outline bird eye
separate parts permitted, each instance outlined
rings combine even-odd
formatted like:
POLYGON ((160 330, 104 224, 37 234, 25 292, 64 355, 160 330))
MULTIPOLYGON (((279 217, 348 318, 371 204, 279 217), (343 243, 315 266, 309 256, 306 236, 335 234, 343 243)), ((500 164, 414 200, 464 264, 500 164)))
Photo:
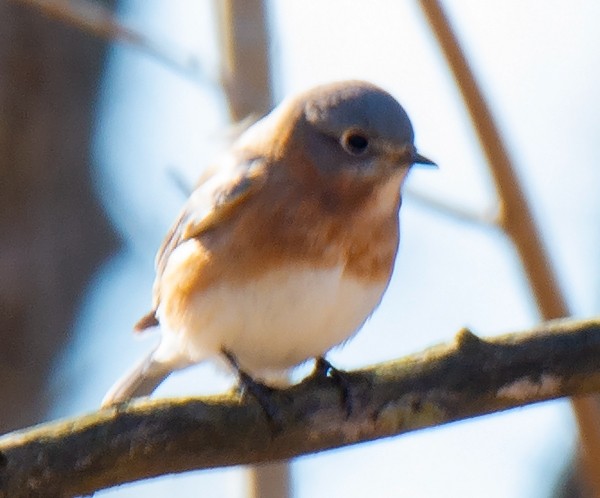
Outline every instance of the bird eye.
POLYGON ((363 133, 355 131, 350 131, 345 133, 342 137, 341 143, 345 150, 350 153, 354 155, 360 155, 366 151, 368 147, 369 143, 368 139, 363 133))

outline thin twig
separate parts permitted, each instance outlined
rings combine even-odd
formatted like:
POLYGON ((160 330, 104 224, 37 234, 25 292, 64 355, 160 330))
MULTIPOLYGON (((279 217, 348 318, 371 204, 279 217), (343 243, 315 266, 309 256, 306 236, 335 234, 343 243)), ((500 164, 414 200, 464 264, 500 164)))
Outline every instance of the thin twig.
POLYGON ((87 0, 10 0, 13 2, 33 8, 45 16, 59 20, 76 28, 97 37, 130 45, 186 77, 196 82, 206 81, 206 75, 196 57, 189 55, 181 55, 185 52, 179 48, 168 49, 164 42, 158 43, 139 32, 122 24, 109 9, 99 3, 95 3, 87 0))
POLYGON ((488 162, 502 208, 500 219, 501 226, 513 242, 523 264, 541 315, 545 320, 569 315, 569 311, 563 298, 528 205, 521 189, 519 181, 515 172, 516 168, 509 154, 501 134, 496 125, 487 103, 445 14, 437 0, 421 0, 421 5, 454 75, 470 115, 476 133, 488 162))
POLYGON ((411 200, 411 201, 444 216, 446 216, 458 221, 474 225, 495 228, 499 228, 499 209, 490 209, 481 213, 454 204, 428 194, 425 192, 409 188, 404 189, 403 197, 411 200))

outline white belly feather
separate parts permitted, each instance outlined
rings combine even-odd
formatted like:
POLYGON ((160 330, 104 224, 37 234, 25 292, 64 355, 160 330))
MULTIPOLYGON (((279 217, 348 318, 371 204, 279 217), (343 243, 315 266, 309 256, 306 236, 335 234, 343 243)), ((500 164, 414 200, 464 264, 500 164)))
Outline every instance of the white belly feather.
POLYGON ((174 356, 186 355, 188 361, 194 363, 219 354, 224 347, 235 355, 243 369, 257 378, 275 371, 285 370, 306 360, 320 355, 352 336, 368 317, 380 301, 386 286, 385 282, 367 284, 343 274, 341 268, 319 270, 297 267, 292 267, 271 272, 243 285, 220 284, 197 295, 183 318, 178 316, 179 330, 169 328, 169 316, 160 316, 164 339, 155 354, 156 359, 175 360, 174 356))

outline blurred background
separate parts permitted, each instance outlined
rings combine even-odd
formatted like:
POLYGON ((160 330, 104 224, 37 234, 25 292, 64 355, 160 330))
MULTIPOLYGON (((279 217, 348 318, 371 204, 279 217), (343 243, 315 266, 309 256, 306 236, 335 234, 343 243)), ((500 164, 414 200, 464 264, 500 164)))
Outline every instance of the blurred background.
MULTIPOLYGON (((439 164, 439 170, 413 170, 401 214, 402 241, 393 281, 378 311, 354 340, 329 356, 334 366, 349 369, 395 358, 449 339, 463 325, 484 336, 531 327, 541 319, 512 245, 498 229, 433 209, 422 195, 482 218, 497 210, 496 194, 486 161, 458 89, 420 5, 415 1, 306 0, 302 2, 182 0, 0 1, 0 432, 95 410, 110 384, 157 342, 157 336, 134 337, 130 327, 150 307, 154 254, 196 178, 231 138, 231 123, 252 114, 260 116, 287 94, 336 79, 359 78, 379 84, 400 100, 413 121, 418 149, 439 164)), ((600 313, 600 195, 600 139, 600 53, 597 49, 600 3, 590 0, 570 2, 449 0, 442 2, 506 142, 571 311, 581 317, 600 313)), ((257 479, 281 481, 291 497, 519 497, 582 496, 569 476, 577 432, 568 400, 560 400, 399 437, 297 459, 293 463, 258 472, 237 468, 165 477, 97 493, 96 497, 187 496, 245 497, 257 479)), ((234 381, 203 364, 170 377, 154 395, 205 394, 226 390, 234 381)))

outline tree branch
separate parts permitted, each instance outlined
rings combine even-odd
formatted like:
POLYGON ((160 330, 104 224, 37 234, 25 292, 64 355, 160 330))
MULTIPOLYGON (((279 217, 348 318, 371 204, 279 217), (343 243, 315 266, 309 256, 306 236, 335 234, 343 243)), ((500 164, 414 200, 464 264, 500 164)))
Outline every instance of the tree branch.
POLYGON ((586 321, 561 320, 546 323, 533 330, 484 340, 465 329, 457 334, 454 341, 402 359, 347 373, 353 400, 353 414, 347 419, 336 383, 326 378, 310 378, 299 384, 274 393, 274 401, 279 405, 282 424, 281 430, 274 432, 260 408, 252 399, 240 400, 235 394, 213 397, 142 401, 73 419, 50 423, 0 437, 0 497, 75 496, 123 483, 173 472, 272 461, 395 435, 558 397, 583 395, 600 390, 600 318, 586 321))
POLYGON ((187 53, 179 47, 168 47, 166 42, 159 43, 142 33, 124 25, 110 10, 100 3, 87 0, 10 0, 13 2, 33 8, 47 17, 57 19, 92 35, 98 37, 132 46, 195 82, 205 81, 207 77, 197 57, 187 53))
POLYGON ((564 317, 570 314, 559 287, 530 210, 516 173, 516 168, 486 100, 465 55, 460 46, 440 2, 435 1, 421 0, 420 4, 454 75, 474 125, 475 132, 490 166, 489 170, 494 181, 501 204, 500 225, 515 245, 532 289, 532 294, 544 319, 564 317))

